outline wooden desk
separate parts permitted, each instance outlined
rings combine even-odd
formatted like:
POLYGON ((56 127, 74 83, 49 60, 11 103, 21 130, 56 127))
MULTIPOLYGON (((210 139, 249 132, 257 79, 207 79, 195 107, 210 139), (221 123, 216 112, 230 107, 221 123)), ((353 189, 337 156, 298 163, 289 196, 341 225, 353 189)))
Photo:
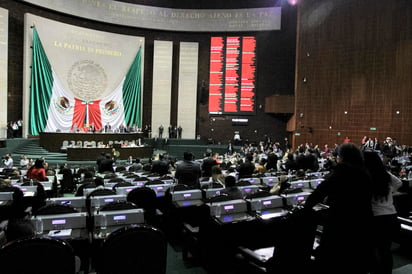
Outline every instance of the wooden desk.
POLYGON ((78 141, 96 141, 96 143, 101 141, 105 144, 107 144, 111 141, 129 141, 136 140, 144 137, 144 133, 65 133, 45 132, 41 132, 40 135, 39 144, 46 149, 51 152, 60 152, 62 145, 64 140, 77 142, 78 141))
MULTIPOLYGON (((112 148, 73 148, 67 147, 67 160, 96 160, 98 156, 100 156, 102 152, 112 154, 112 148)), ((151 158, 153 154, 153 147, 149 146, 145 146, 141 147, 131 147, 117 148, 116 150, 120 152, 119 160, 126 160, 131 154, 135 160, 135 158, 151 158)))

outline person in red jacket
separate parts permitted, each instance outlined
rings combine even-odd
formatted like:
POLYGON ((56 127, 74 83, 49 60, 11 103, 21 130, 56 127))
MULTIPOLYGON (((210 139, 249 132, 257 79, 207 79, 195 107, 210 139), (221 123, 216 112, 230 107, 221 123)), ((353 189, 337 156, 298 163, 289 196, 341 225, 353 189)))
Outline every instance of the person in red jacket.
POLYGON ((46 170, 44 164, 44 160, 40 158, 35 161, 34 165, 29 168, 26 175, 28 179, 32 179, 37 182, 48 181, 48 179, 46 175, 46 170))

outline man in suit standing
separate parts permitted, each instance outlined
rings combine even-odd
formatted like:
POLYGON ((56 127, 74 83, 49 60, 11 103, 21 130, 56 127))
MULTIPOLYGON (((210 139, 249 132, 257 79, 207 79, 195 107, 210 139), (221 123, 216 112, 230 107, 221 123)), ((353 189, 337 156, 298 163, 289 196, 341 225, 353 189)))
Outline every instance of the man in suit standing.
POLYGON ((163 125, 160 125, 158 131, 159 129, 159 136, 157 137, 162 138, 164 128, 163 125))
POLYGON ((111 132, 111 126, 109 122, 108 121, 104 128, 104 132, 106 133, 111 132))
POLYGON ((210 177, 212 174, 212 167, 218 164, 216 160, 212 157, 212 155, 211 151, 208 150, 205 154, 205 158, 203 159, 201 167, 202 173, 202 177, 210 177))
POLYGON ((179 125, 177 129, 177 138, 180 139, 182 138, 182 127, 179 125))
POLYGON ((200 188, 200 184, 199 179, 201 175, 201 169, 200 164, 196 163, 193 158, 194 158, 193 154, 190 152, 184 152, 183 159, 182 161, 178 161, 176 164, 175 178, 177 179, 178 184, 185 184, 191 187, 198 188, 200 188))
POLYGON ((157 159, 153 161, 152 160, 152 165, 151 172, 159 174, 161 176, 165 175, 169 173, 170 163, 165 159, 163 154, 159 154, 157 159))
POLYGON ((99 173, 108 172, 114 173, 114 171, 113 166, 114 162, 112 158, 111 153, 110 155, 109 153, 105 155, 105 159, 104 159, 100 162, 99 169, 98 168, 99 173))

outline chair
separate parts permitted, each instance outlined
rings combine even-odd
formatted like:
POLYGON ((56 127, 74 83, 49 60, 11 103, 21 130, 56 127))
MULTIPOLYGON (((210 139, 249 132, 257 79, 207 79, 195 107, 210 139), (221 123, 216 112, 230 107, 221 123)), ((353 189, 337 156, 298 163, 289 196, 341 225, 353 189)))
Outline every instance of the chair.
POLYGON ((256 198, 267 197, 272 195, 269 191, 263 190, 261 190, 247 195, 246 194, 245 199, 251 199, 256 198))
POLYGON ((115 178, 111 178, 107 181, 110 183, 121 183, 126 181, 122 178, 118 177, 113 177, 115 178))
POLYGON ((241 179, 235 184, 238 186, 248 186, 253 185, 246 179, 241 179))
POLYGON ((144 210, 145 219, 148 224, 155 225, 159 225, 160 219, 160 215, 156 214, 157 208, 157 199, 156 192, 152 189, 148 187, 138 187, 130 191, 127 196, 127 201, 134 203, 137 207, 145 209, 144 210))
POLYGON ((272 252, 263 256, 254 250, 244 246, 238 247, 238 252, 237 257, 240 268, 248 273, 311 273, 312 262, 311 257, 314 252, 314 244, 316 233, 318 219, 315 211, 313 210, 296 207, 281 221, 283 222, 277 224, 279 231, 275 234, 279 235, 275 242, 274 247, 267 246, 256 250, 262 250, 266 249, 272 252))
MULTIPOLYGON (((123 187, 134 186, 133 184, 128 182, 122 181, 123 182, 119 182, 114 185, 112 189, 113 189, 115 192, 118 187, 123 187)), ((110 180, 109 182, 111 182, 110 180)))
POLYGON ((94 209, 91 204, 91 197, 99 196, 103 196, 116 195, 116 193, 115 191, 111 189, 103 188, 101 189, 99 188, 92 191, 87 195, 86 200, 86 208, 89 215, 93 215, 92 213, 94 209))
POLYGON ((99 248, 96 264, 96 273, 101 274, 130 273, 153 274, 165 274, 167 263, 167 239, 162 231, 150 225, 132 225, 120 228, 109 235, 99 248), (130 250, 126 255, 125 250, 130 250))
POLYGON ((233 200, 233 198, 227 194, 223 194, 225 193, 219 195, 211 197, 210 198, 205 200, 206 203, 213 203, 222 202, 226 201, 233 200))
POLYGON ((84 189, 89 188, 96 188, 96 186, 94 182, 85 182, 87 183, 82 183, 77 189, 75 195, 76 196, 84 196, 84 189))
POLYGON ((114 173, 110 172, 104 172, 103 175, 104 173, 103 178, 106 179, 110 179, 115 178, 118 176, 114 173))
POLYGON ((115 201, 107 204, 106 204, 100 208, 100 212, 105 211, 126 210, 129 209, 134 209, 138 208, 138 206, 131 202, 127 201, 115 201))
POLYGON ((41 215, 49 215, 60 214, 73 213, 77 213, 78 211, 70 205, 58 204, 49 204, 41 207, 34 212, 34 216, 41 215))
POLYGON ((143 185, 146 186, 152 185, 156 185, 167 184, 163 181, 158 179, 153 179, 155 180, 149 180, 143 185))
POLYGON ((69 146, 69 141, 68 140, 64 140, 62 143, 61 150, 63 151, 67 151, 67 147, 69 146))
POLYGON ((0 255, 1 273, 5 274, 20 273, 53 274, 57 273, 62 274, 70 274, 77 273, 76 258, 74 251, 71 245, 65 241, 57 238, 44 236, 40 237, 23 238, 5 244, 0 250, 0 255))
POLYGON ((87 199, 91 199, 89 198, 96 196, 101 196, 116 195, 116 192, 114 190, 105 188, 98 188, 92 191, 88 194, 87 199))
POLYGON ((126 167, 122 165, 120 165, 116 167, 116 172, 121 172, 126 171, 126 167))

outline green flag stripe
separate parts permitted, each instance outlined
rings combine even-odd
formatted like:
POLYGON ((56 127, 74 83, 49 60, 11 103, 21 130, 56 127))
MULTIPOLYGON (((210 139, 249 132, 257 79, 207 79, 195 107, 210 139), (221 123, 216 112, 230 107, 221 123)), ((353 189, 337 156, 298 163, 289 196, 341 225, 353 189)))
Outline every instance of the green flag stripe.
POLYGON ((134 125, 142 128, 141 113, 141 49, 140 47, 133 62, 126 75, 123 87, 123 100, 125 117, 125 121, 126 125, 134 125))
POLYGON ((37 32, 36 28, 33 28, 33 52, 31 78, 30 93, 29 118, 29 134, 36 135, 43 131, 47 124, 48 115, 48 111, 52 94, 53 80, 52 69, 37 32))

